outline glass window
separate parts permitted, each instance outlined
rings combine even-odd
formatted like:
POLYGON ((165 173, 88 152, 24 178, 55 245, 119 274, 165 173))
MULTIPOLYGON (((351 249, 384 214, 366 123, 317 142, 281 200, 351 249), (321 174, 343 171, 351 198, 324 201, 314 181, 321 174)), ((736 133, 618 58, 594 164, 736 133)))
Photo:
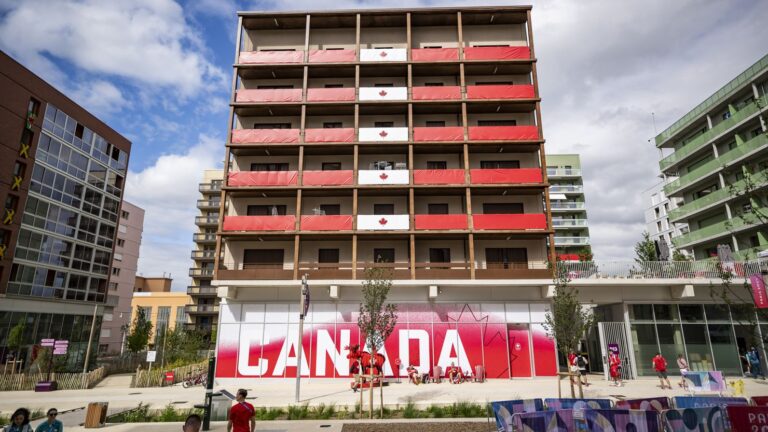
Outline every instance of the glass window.
POLYGON ((671 304, 658 304, 653 306, 656 321, 679 321, 677 305, 671 304))
POLYGON ((649 304, 634 304, 630 306, 629 310, 630 314, 630 320, 635 321, 653 321, 653 306, 649 304))
POLYGON ((643 376, 655 375, 651 360, 655 355, 658 350, 655 325, 651 324, 631 324, 631 330, 636 361, 638 369, 638 375, 643 376))
POLYGON ((660 351, 667 361, 669 365, 669 370, 675 370, 675 362, 679 354, 685 354, 682 330, 681 326, 678 324, 657 324, 657 333, 659 341, 660 351))
POLYGON ((707 329, 705 325, 697 324, 683 324, 683 331, 688 357, 689 367, 694 371, 706 371, 714 369, 714 365, 708 339, 707 329))
POLYGON ((702 305, 688 305, 680 304, 679 307, 679 311, 683 321, 690 322, 700 322, 704 320, 704 315, 702 305))
POLYGON ((730 322, 730 317, 728 307, 726 304, 716 304, 714 305, 706 305, 704 306, 707 322, 715 321, 726 321, 730 322))
POLYGON ((726 375, 741 375, 742 370, 739 358, 739 354, 735 343, 733 329, 731 324, 710 324, 708 327, 717 370, 721 371, 726 375))

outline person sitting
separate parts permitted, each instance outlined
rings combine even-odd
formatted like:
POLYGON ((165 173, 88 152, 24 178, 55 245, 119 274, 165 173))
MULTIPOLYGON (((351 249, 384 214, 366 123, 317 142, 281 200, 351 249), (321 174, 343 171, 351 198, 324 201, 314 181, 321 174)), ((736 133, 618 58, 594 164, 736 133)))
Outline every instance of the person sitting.
POLYGON ((408 374, 410 382, 414 383, 415 385, 419 385, 421 382, 421 377, 418 371, 413 365, 409 365, 406 370, 408 374))
POLYGON ((447 376, 452 384, 460 383, 464 380, 464 375, 460 368, 456 367, 453 361, 447 369, 447 376))
POLYGON ((351 387, 354 393, 356 392, 363 381, 361 381, 360 372, 360 363, 358 359, 354 359, 350 367, 350 373, 353 377, 353 382, 352 380, 351 387))

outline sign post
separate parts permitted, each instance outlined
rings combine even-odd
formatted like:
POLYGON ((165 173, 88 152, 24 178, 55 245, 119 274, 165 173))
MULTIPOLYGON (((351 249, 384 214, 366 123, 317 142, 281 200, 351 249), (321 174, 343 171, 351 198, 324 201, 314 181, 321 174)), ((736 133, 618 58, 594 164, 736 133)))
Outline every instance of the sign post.
POLYGON ((302 364, 303 332, 304 319, 308 311, 310 299, 309 293, 309 289, 307 281, 307 276, 306 274, 302 276, 302 283, 300 303, 300 311, 298 335, 297 360, 296 386, 295 395, 295 402, 299 403, 300 397, 300 384, 302 364))
POLYGON ((156 361, 156 357, 157 351, 147 351, 147 355, 146 360, 149 364, 148 373, 150 373, 152 368, 152 364, 156 361))

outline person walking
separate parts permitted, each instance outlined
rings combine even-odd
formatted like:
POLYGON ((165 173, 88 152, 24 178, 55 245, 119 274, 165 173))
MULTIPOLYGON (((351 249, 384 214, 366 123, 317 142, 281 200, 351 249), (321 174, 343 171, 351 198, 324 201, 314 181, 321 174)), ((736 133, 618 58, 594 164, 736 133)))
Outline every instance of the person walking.
POLYGON ((228 417, 227 432, 251 432, 255 430, 255 410, 252 404, 246 402, 247 392, 245 389, 238 389, 236 396, 237 403, 230 408, 228 417))
POLYGON ((574 363, 579 373, 581 381, 583 385, 588 386, 589 384, 587 378, 587 370, 588 361, 586 357, 582 353, 578 353, 574 360, 574 363))
POLYGON ((609 356, 609 368, 610 376, 612 380, 614 385, 618 387, 622 386, 621 379, 621 360, 617 352, 612 352, 609 356))
POLYGON ((30 411, 25 408, 19 408, 15 410, 11 417, 11 423, 2 430, 5 432, 32 432, 32 428, 30 424, 30 411))
POLYGON ((202 418, 197 414, 190 414, 186 419, 182 429, 183 432, 200 432, 202 424, 202 418))
POLYGON ((662 356, 660 352, 657 352, 655 357, 652 360, 653 366, 660 380, 661 388, 664 389, 665 387, 665 380, 666 382, 666 388, 672 389, 671 384, 668 378, 667 373, 667 363, 666 359, 662 356))
POLYGON ((687 383, 685 377, 689 370, 689 366, 683 354, 679 354, 677 360, 677 365, 679 369, 681 375, 681 379, 678 385, 685 390, 689 389, 688 388, 687 383))
POLYGON ((58 412, 56 408, 52 408, 47 411, 47 419, 41 423, 35 428, 35 432, 63 432, 64 427, 62 422, 57 419, 58 412))
POLYGON ((755 380, 759 375, 764 381, 765 377, 762 372, 761 367, 761 361, 759 353, 755 347, 753 346, 747 354, 747 358, 749 362, 750 366, 750 373, 755 380))

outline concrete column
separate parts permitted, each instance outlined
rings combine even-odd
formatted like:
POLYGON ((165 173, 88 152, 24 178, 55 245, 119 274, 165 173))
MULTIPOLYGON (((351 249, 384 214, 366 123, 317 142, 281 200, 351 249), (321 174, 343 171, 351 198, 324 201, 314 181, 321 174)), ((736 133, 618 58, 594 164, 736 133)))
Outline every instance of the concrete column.
POLYGON ((712 129, 713 126, 711 116, 708 114, 706 114, 706 118, 708 127, 708 129, 712 129))

